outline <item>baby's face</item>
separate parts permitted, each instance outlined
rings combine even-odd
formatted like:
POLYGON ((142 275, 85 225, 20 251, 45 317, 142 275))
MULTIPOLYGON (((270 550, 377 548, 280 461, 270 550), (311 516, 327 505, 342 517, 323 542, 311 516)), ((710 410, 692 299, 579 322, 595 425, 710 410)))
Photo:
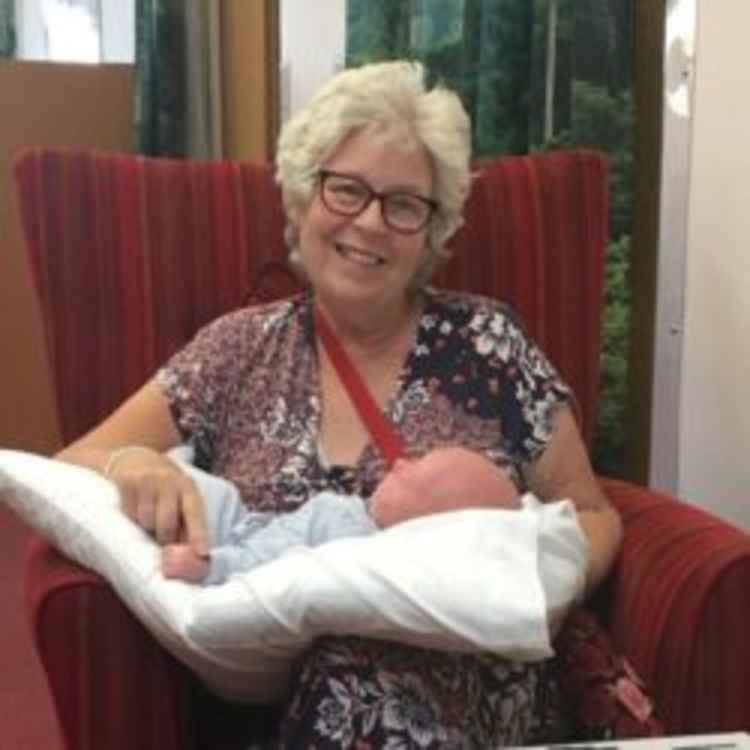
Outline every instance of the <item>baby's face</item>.
POLYGON ((386 476, 378 486, 374 495, 376 497, 386 498, 390 502, 397 504, 408 504, 418 497, 425 500, 436 492, 436 474, 434 462, 430 460, 432 453, 420 458, 412 459, 398 459, 386 476))
POLYGON ((506 472, 479 455, 461 448, 447 447, 433 450, 419 458, 398 460, 377 488, 374 497, 378 497, 396 505, 412 505, 416 503, 426 506, 433 504, 438 507, 450 502, 457 504, 490 505, 506 502, 518 494, 506 472))

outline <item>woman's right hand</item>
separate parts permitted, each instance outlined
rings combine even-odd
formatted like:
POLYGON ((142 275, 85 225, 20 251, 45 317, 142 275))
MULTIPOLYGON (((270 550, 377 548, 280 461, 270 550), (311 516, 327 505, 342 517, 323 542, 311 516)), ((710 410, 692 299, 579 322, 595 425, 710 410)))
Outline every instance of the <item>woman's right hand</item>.
POLYGON ((113 451, 108 462, 106 476, 115 483, 119 490, 123 512, 145 530, 152 534, 161 546, 186 540, 198 556, 205 557, 209 551, 209 541, 204 519, 202 499, 192 478, 167 456, 149 447, 133 446, 113 451))
POLYGON ((175 542, 188 542, 198 556, 208 555, 209 543, 201 496, 190 476, 162 452, 180 444, 184 440, 173 420, 168 400, 162 388, 152 379, 122 404, 116 411, 93 429, 57 454, 58 459, 87 467, 105 475, 116 484, 120 492, 122 508, 126 515, 154 536, 160 546, 175 542))

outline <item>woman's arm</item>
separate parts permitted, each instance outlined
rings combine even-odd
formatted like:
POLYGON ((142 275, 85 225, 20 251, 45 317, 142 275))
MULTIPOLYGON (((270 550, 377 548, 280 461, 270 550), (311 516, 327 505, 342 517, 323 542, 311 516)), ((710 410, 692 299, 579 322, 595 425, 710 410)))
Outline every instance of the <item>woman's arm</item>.
POLYGON ((184 531, 190 544, 201 556, 208 552, 208 542, 200 496, 192 480, 178 465, 162 454, 179 443, 180 435, 173 421, 166 396, 154 381, 150 381, 126 401, 99 425, 57 454, 58 459, 88 467, 108 476, 118 487, 124 512, 145 529, 153 533, 161 544, 176 542, 184 531))
POLYGON ((135 445, 147 447, 162 452, 171 448, 178 444, 180 437, 172 419, 167 399, 158 385, 154 381, 149 381, 112 413, 89 432, 63 449, 56 457, 60 459, 88 467, 103 473, 113 451, 126 446, 135 445))
POLYGON ((588 539, 590 547, 589 564, 586 577, 586 593, 592 592, 605 577, 615 558, 622 539, 622 525, 619 515, 602 492, 594 476, 587 453, 570 408, 566 406, 558 410, 554 418, 553 434, 546 448, 537 461, 530 465, 527 475, 530 490, 542 500, 570 498, 577 507, 579 522, 588 539))

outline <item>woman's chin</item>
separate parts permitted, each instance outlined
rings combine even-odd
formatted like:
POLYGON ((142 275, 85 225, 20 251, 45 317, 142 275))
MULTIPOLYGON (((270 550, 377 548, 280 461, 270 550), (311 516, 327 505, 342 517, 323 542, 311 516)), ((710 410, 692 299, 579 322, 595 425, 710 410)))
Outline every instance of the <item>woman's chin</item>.
POLYGON ((347 274, 341 274, 333 278, 321 281, 315 286, 316 293, 321 300, 330 304, 338 306, 350 306, 354 309, 367 309, 382 303, 388 299, 392 299, 394 295, 387 293, 388 285, 370 278, 362 278, 347 274))

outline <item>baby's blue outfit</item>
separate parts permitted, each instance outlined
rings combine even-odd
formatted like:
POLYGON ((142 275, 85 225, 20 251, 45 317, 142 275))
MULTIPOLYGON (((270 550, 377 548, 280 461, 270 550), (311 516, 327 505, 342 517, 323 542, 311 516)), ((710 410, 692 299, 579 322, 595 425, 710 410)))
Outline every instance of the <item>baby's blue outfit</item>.
POLYGON ((206 520, 212 540, 210 571, 203 584, 221 584, 234 574, 245 572, 274 559, 292 547, 299 546, 313 547, 330 540, 345 537, 367 536, 379 529, 370 516, 364 499, 358 496, 341 494, 325 491, 314 496, 296 510, 285 514, 249 511, 243 503, 236 487, 229 481, 189 467, 189 472, 203 495, 206 520))

